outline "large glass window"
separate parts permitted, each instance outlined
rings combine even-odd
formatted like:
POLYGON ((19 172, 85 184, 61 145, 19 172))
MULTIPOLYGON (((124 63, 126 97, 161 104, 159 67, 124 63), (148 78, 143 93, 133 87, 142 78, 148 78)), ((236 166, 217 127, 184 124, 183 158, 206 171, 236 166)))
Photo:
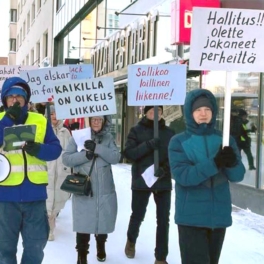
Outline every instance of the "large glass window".
MULTIPOLYGON (((258 132, 260 128, 258 123, 259 115, 258 117, 259 107, 259 83, 260 79, 258 73, 246 72, 248 73, 232 72, 232 82, 231 91, 232 89, 231 100, 230 133, 236 138, 237 144, 241 151, 242 161, 246 169, 246 173, 243 182, 241 183, 254 187, 256 186, 257 173, 256 164, 258 149, 258 132), (240 126, 242 122, 242 129, 240 126)), ((224 102, 225 80, 226 72, 208 72, 203 76, 202 87, 212 91, 216 97, 219 109, 219 112, 217 118, 217 128, 222 131, 224 119, 224 102)))
MULTIPOLYGON (((259 137, 260 147, 259 150, 259 160, 258 158, 259 163, 257 164, 258 166, 260 177, 260 184, 259 184, 261 189, 264 189, 264 162, 263 164, 264 156, 264 77, 263 73, 261 74, 262 80, 260 89, 261 95, 260 93, 261 99, 260 111, 261 115, 259 119, 259 131, 258 129, 259 137)), ((257 107, 257 105, 254 106, 257 107)))
POLYGON ((112 121, 111 132, 116 142, 117 147, 121 150, 122 139, 123 133, 122 129, 123 111, 123 100, 124 94, 122 93, 117 93, 116 96, 116 105, 117 113, 114 115, 112 115, 112 121))

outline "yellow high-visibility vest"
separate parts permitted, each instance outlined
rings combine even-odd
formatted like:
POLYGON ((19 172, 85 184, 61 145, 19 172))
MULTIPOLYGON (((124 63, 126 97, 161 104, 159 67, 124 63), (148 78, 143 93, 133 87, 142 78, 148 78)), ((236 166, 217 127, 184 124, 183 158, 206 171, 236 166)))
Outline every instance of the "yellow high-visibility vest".
MULTIPOLYGON (((0 185, 5 186, 13 186, 20 185, 23 181, 26 175, 31 182, 37 184, 48 184, 48 178, 47 167, 46 162, 28 154, 22 150, 15 150, 6 152, 1 147, 0 152, 6 156, 10 162, 11 166, 11 172, 7 179, 0 183, 0 185)), ((39 143, 43 143, 45 137, 47 125, 47 119, 43 115, 36 113, 32 112, 28 112, 28 116, 25 125, 36 125, 36 133, 34 141, 39 143)), ((0 120, 4 117, 5 112, 0 113, 0 120)))
MULTIPOLYGON (((241 141, 246 141, 246 139, 242 136, 240 136, 241 141)), ((245 130, 246 132, 247 128, 245 124, 242 124, 244 130, 245 130)))

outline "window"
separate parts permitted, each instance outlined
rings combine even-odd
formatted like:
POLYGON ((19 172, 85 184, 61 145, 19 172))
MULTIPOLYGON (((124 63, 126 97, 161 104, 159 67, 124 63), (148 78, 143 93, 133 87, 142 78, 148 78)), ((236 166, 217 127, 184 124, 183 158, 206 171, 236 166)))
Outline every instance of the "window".
POLYGON ((22 43, 22 27, 20 30, 20 34, 19 45, 23 44, 22 43))
POLYGON ((26 65, 29 65, 29 55, 27 55, 26 58, 26 65))
POLYGON ((31 24, 35 19, 35 3, 33 3, 31 7, 31 24))
POLYGON ((39 11, 41 8, 41 0, 37 0, 37 10, 39 11))
POLYGON ((27 17, 27 32, 29 32, 30 26, 30 12, 28 12, 27 17))
POLYGON ((23 41, 25 39, 26 25, 26 21, 24 21, 23 24, 23 41))
POLYGON ((10 12, 10 22, 17 22, 17 10, 15 9, 11 9, 10 12))
POLYGON ((10 41, 10 46, 9 50, 15 52, 16 50, 16 39, 15 38, 11 38, 10 41))
POLYGON ((19 20, 20 15, 21 11, 20 5, 19 3, 18 7, 17 11, 18 10, 17 16, 17 20, 19 20))
POLYGON ((31 65, 34 65, 34 49, 32 49, 31 52, 30 57, 31 65))
POLYGON ((56 12, 61 8, 62 4, 62 0, 57 0, 56 3, 56 12))
MULTIPOLYGON (((16 41, 18 44, 19 42, 20 35, 18 33, 16 41)), ((18 46, 17 49, 15 50, 18 50, 18 46)))
POLYGON ((36 59, 39 63, 40 61, 40 42, 37 42, 36 47, 36 59))
POLYGON ((44 58, 48 56, 48 33, 45 33, 43 36, 43 56, 44 58))

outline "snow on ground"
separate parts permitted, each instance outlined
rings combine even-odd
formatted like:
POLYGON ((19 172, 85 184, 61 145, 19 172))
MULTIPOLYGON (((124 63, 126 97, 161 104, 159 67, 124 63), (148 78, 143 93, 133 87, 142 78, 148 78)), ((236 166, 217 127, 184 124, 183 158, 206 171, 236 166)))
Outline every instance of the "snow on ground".
MULTIPOLYGON (((136 246, 136 257, 133 259, 126 258, 124 251, 126 240, 126 233, 130 215, 131 193, 130 187, 131 179, 131 166, 127 164, 119 164, 113 166, 113 170, 118 198, 118 213, 115 233, 109 234, 106 246, 107 258, 105 263, 112 264, 152 264, 155 260, 154 255, 156 224, 156 213, 154 200, 150 199, 145 219, 142 224, 139 237, 136 246)), ((228 228, 219 264, 264 264, 264 217, 233 206, 233 223, 232 227, 228 228)), ((45 256, 42 264, 77 264, 77 254, 75 248, 75 235, 72 231, 71 198, 66 205, 57 218, 57 225, 55 231, 55 241, 49 242, 45 249, 45 256)), ((178 238, 177 227, 174 223, 174 206, 175 194, 173 190, 172 195, 171 218, 169 245, 169 254, 167 260, 169 264, 181 264, 178 242, 178 238)), ((92 235, 90 248, 90 252, 88 256, 88 264, 94 264, 99 263, 96 258, 95 240, 92 235)), ((22 251, 22 242, 19 240, 18 251, 18 264, 20 262, 22 251)))

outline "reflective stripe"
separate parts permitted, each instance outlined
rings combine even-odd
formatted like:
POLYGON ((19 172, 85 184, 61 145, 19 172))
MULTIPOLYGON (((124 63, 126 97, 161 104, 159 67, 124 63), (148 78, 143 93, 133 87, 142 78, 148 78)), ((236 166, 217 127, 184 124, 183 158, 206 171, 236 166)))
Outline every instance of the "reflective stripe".
MULTIPOLYGON (((11 164, 11 172, 8 178, 4 181, 0 183, 0 186, 15 186, 20 184, 24 181, 25 175, 27 174, 29 181, 35 184, 48 184, 48 178, 47 167, 46 162, 42 160, 28 154, 20 149, 20 150, 6 152, 2 150, 3 154, 8 158, 11 164), (25 161, 27 165, 27 173, 25 173, 25 161)), ((25 125, 30 125, 32 124, 36 126, 35 142, 41 143, 45 142, 44 141, 47 125, 47 119, 43 115, 36 113, 28 112, 28 116, 25 125)), ((3 117, 4 113, 0 113, 0 121, 3 117)))
MULTIPOLYGON (((27 171, 36 171, 34 172, 41 171, 45 171, 47 170, 47 166, 43 165, 28 165, 27 167, 27 171)), ((24 166, 22 165, 12 165, 11 167, 11 171, 14 172, 24 172, 24 166)))

